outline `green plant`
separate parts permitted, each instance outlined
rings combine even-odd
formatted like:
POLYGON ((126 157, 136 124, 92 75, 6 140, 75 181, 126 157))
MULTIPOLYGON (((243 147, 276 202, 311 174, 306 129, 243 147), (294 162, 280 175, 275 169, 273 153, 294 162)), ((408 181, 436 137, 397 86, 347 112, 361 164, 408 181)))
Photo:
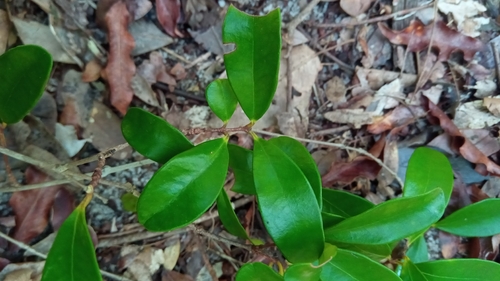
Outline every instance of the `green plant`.
MULTIPOLYGON (((3 129, 6 125, 16 123, 29 113, 42 95, 49 78, 52 68, 52 58, 48 52, 39 46, 31 45, 25 45, 11 49, 0 56, 0 123, 1 127, 0 134, 0 146, 5 146, 5 141, 3 137, 3 129)), ((92 198, 92 186, 91 185, 85 198, 77 208, 70 215, 61 226, 58 234, 48 255, 42 278, 43 281, 50 280, 102 280, 86 221, 85 214, 85 209, 92 198)))
MULTIPOLYGON (((236 281, 263 280, 311 281, 350 280, 422 280, 431 281, 454 280, 500 280, 500 265, 489 261, 473 259, 429 261, 423 233, 432 226, 462 236, 485 236, 500 233, 500 215, 491 211, 500 207, 500 199, 490 199, 468 206, 441 220, 453 188, 453 173, 447 158, 431 148, 417 148, 410 160, 402 197, 375 205, 364 199, 346 192, 322 188, 320 176, 313 160, 302 144, 292 138, 282 137, 265 140, 252 133, 252 126, 267 111, 277 86, 281 43, 280 38, 280 15, 278 9, 263 17, 252 17, 230 7, 224 22, 223 33, 224 43, 236 43, 236 50, 224 56, 228 78, 214 81, 207 89, 207 100, 214 113, 226 124, 239 103, 251 122, 242 128, 219 128, 214 131, 226 133, 237 129, 250 134, 254 140, 253 151, 229 143, 227 135, 194 146, 182 133, 162 119, 142 109, 131 108, 124 117, 122 124, 123 135, 134 149, 162 165, 145 187, 137 202, 131 194, 123 197, 128 209, 137 211, 139 222, 151 231, 166 231, 190 225, 216 202, 221 220, 227 231, 238 237, 252 242, 251 250, 259 250, 263 242, 248 235, 240 223, 223 188, 228 168, 236 175, 233 191, 256 196, 260 213, 268 233, 289 264, 285 268, 278 262, 278 271, 263 263, 249 263, 242 266, 236 277, 236 281), (379 262, 390 258, 393 251, 402 241, 410 246, 401 258, 391 261, 397 265, 395 272, 379 262)), ((92 197, 92 188, 95 183, 91 183, 84 199, 63 224, 48 255, 42 280, 102 280, 85 220, 85 209, 92 197)), ((11 124, 20 120, 37 101, 47 80, 52 62, 49 56, 41 48, 25 46, 13 49, 0 57, 0 67, 9 67, 23 58, 37 67, 26 66, 25 71, 34 72, 32 88, 20 83, 20 71, 7 75, 0 71, 0 85, 11 85, 6 89, 0 89, 0 118, 3 123, 11 124), (27 92, 26 99, 12 98, 17 91, 27 92)))
MULTIPOLYGON (((265 140, 252 133, 252 126, 267 111, 276 89, 281 45, 279 10, 262 17, 249 16, 230 6, 224 22, 223 31, 223 43, 235 43, 236 50, 224 56, 228 79, 215 80, 207 88, 206 95, 210 108, 226 125, 238 103, 251 121, 247 126, 229 129, 250 133, 254 140, 253 152, 229 143, 227 135, 194 146, 173 126, 144 110, 136 108, 129 109, 122 123, 123 135, 133 148, 145 156, 164 164, 147 184, 138 201, 137 208, 139 222, 149 230, 166 231, 186 226, 198 218, 216 202, 222 223, 229 232, 240 238, 256 242, 247 235, 229 204, 229 199, 222 187, 229 167, 235 174, 234 191, 256 196, 260 213, 267 231, 278 248, 290 264, 286 270, 278 272, 263 263, 250 263, 242 266, 235 280, 323 280, 500 280, 500 265, 489 261, 471 259, 435 261, 429 263, 423 234, 432 226, 463 236, 484 236, 500 233, 499 215, 484 215, 500 204, 499 199, 491 199, 469 206, 440 221, 453 189, 453 173, 447 157, 429 148, 418 148, 409 163, 403 196, 375 206, 367 200, 342 191, 323 189, 316 165, 303 145, 292 138, 282 137, 265 140), (410 248, 401 260, 396 260, 401 266, 398 274, 378 262, 391 257, 394 248, 402 241, 406 241, 410 248), (463 272, 474 268, 484 269, 480 279, 474 279, 473 274, 463 272)), ((225 125, 216 132, 230 132, 225 125)))

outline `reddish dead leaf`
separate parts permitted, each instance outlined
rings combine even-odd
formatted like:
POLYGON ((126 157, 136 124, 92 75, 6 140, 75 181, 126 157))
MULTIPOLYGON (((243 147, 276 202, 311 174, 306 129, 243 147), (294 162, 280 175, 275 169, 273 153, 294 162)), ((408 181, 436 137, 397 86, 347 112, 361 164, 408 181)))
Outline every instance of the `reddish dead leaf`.
POLYGON ((178 63, 174 65, 174 66, 170 71, 171 74, 175 76, 176 80, 183 80, 185 77, 186 79, 187 74, 182 64, 178 63))
POLYGON ((430 118, 429 118, 432 123, 440 125, 449 136, 450 134, 450 147, 452 151, 457 152, 470 162, 476 164, 476 171, 481 174, 485 175, 489 172, 493 175, 500 176, 500 167, 479 150, 472 142, 463 135, 457 127, 441 109, 425 97, 423 97, 424 105, 429 112, 430 118))
POLYGON ((174 37, 178 37, 182 38, 183 36, 181 32, 177 28, 177 23, 180 17, 181 10, 180 9, 180 0, 156 0, 156 4, 157 16, 160 23, 168 35, 174 37))
POLYGON ((149 60, 144 60, 137 70, 138 74, 144 78, 151 84, 158 82, 161 82, 169 85, 176 86, 176 81, 174 77, 173 77, 167 72, 165 64, 164 64, 162 55, 158 52, 154 51, 150 53, 149 60))
POLYGON ((123 2, 116 2, 109 10, 105 17, 106 24, 108 29, 110 52, 107 65, 104 71, 108 81, 111 91, 110 96, 111 104, 124 115, 134 95, 130 82, 135 74, 136 68, 134 63, 130 56, 136 42, 126 28, 130 22, 130 16, 126 6, 123 2))
POLYGON ((66 188, 61 188, 57 194, 53 206, 52 218, 51 223, 54 231, 57 231, 62 224, 75 208, 75 202, 74 197, 66 188))
POLYGON ((98 61, 94 59, 87 63, 85 66, 84 72, 82 74, 82 81, 85 82, 93 82, 99 79, 102 68, 102 67, 98 61))
POLYGON ((426 26, 419 20, 415 18, 406 29, 399 31, 392 30, 386 25, 382 23, 378 23, 379 28, 382 33, 391 43, 399 45, 407 45, 408 51, 417 52, 427 49, 432 41, 432 47, 439 49, 438 61, 446 61, 454 51, 461 50, 464 55, 464 59, 468 61, 472 59, 476 52, 480 51, 484 46, 480 40, 466 36, 459 32, 448 27, 444 21, 437 21, 426 26))
POLYGON ((390 112, 380 118, 376 118, 374 122, 366 127, 369 133, 375 134, 379 134, 388 130, 390 130, 396 127, 402 126, 406 124, 412 123, 422 116, 426 116, 424 110, 419 106, 406 106, 400 105, 390 112))
MULTIPOLYGON (((328 172, 322 178, 323 186, 330 186, 338 182, 345 183, 349 183, 353 181, 358 177, 363 177, 372 180, 376 179, 381 169, 381 166, 371 158, 363 155, 359 155, 350 162, 342 162, 332 163, 328 172)), ((370 150, 369 153, 378 158, 381 156, 385 143, 385 137, 381 137, 370 150)))
POLYGON ((166 270, 164 269, 162 272, 162 277, 161 281, 193 281, 194 279, 190 276, 174 271, 166 270))
MULTIPOLYGON (((15 215, 16 225, 11 236, 15 239, 24 243, 28 243, 37 236, 44 231, 48 224, 50 212, 54 201, 55 196, 61 186, 48 187, 48 188, 14 192, 8 203, 12 206, 15 215)), ((44 173, 39 171, 32 167, 28 167, 25 173, 27 184, 34 184, 48 181, 49 177, 44 173)), ((12 245, 11 250, 17 249, 17 246, 12 245)))
MULTIPOLYGON (((152 7, 152 3, 148 0, 124 0, 128 11, 133 20, 135 21, 143 17, 152 7)), ((123 2, 120 0, 97 0, 96 17, 96 23, 103 28, 107 28, 105 21, 105 16, 113 5, 118 2, 123 2)))

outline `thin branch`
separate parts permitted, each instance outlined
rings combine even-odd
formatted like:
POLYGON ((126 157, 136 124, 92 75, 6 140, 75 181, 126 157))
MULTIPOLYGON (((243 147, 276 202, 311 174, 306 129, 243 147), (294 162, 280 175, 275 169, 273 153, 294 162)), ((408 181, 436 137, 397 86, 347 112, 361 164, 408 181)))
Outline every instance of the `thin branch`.
POLYGON ((209 132, 214 133, 227 134, 233 132, 244 132, 248 133, 250 132, 253 125, 252 123, 251 123, 244 126, 231 128, 227 128, 223 126, 219 128, 193 128, 185 130, 182 131, 182 133, 189 136, 190 135, 196 135, 209 132))
MULTIPOLYGON (((30 246, 19 241, 14 239, 0 231, 0 237, 5 239, 6 240, 27 251, 43 259, 47 259, 47 255, 40 252, 34 249, 30 246)), ((116 280, 125 281, 134 281, 125 277, 121 276, 102 270, 100 270, 100 271, 102 275, 116 280)))
MULTIPOLYGON (((69 170, 64 170, 64 166, 47 163, 22 154, 0 146, 0 153, 7 155, 11 157, 35 166, 42 169, 58 173, 65 177, 72 182, 76 183, 80 187, 84 189, 87 187, 78 182, 84 180, 91 181, 92 179, 90 175, 83 174, 69 170)), ((105 180, 101 180, 101 184, 105 185, 118 187, 126 190, 132 193, 135 189, 129 185, 105 180)))
POLYGON ((71 167, 77 166, 81 165, 96 161, 102 156, 105 158, 107 158, 111 156, 117 152, 126 148, 129 147, 129 143, 123 143, 111 148, 104 151, 98 154, 83 159, 68 163, 64 166, 71 167))
POLYGON ((252 246, 250 245, 243 244, 237 241, 230 239, 217 235, 208 232, 202 228, 197 226, 193 224, 187 226, 188 229, 198 234, 217 241, 225 243, 244 249, 248 251, 252 251, 252 246))
MULTIPOLYGON (((360 154, 367 156, 373 160, 382 167, 386 169, 391 175, 393 175, 403 189, 404 184, 395 171, 394 171, 385 164, 382 161, 365 150, 358 148, 348 146, 341 144, 327 142, 307 139, 303 138, 288 136, 298 141, 309 143, 318 144, 320 145, 334 147, 342 149, 354 151, 360 154)), ((285 135, 265 131, 261 130, 253 130, 254 132, 265 135, 274 136, 283 136, 285 135)))
POLYGON ((368 24, 391 19, 397 16, 414 12, 427 8, 432 6, 432 3, 430 3, 425 5, 417 7, 399 11, 388 15, 385 15, 369 19, 355 23, 333 23, 315 24, 312 26, 318 27, 339 28, 350 27, 354 27, 360 25, 368 24))

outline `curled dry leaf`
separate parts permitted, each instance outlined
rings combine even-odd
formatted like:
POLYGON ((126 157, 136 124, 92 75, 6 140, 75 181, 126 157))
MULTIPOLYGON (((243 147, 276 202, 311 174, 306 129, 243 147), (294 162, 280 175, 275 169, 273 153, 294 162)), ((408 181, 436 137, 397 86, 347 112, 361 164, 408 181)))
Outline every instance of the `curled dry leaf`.
POLYGON ((400 105, 390 112, 380 118, 376 118, 372 124, 368 125, 367 129, 369 133, 375 134, 379 134, 386 131, 409 123, 415 121, 420 117, 425 116, 425 111, 419 106, 414 106, 410 105, 408 106, 400 105))
POLYGON ((484 98, 483 103, 484 101, 484 106, 495 116, 500 117, 500 99, 498 98, 484 98))
POLYGON ((183 36, 181 32, 177 28, 177 23, 179 19, 181 14, 180 5, 180 0, 156 0, 156 6, 157 16, 159 21, 161 25, 168 34, 173 37, 178 37, 182 38, 183 36))
POLYGON ((134 63, 130 56, 135 44, 134 39, 128 31, 127 27, 130 22, 130 16, 126 6, 123 2, 116 2, 109 10, 105 17, 105 21, 108 29, 110 52, 107 65, 104 71, 109 83, 111 92, 110 97, 112 105, 123 114, 125 114, 134 95, 130 82, 135 74, 136 68, 134 63))
POLYGON ((450 28, 442 21, 437 21, 426 26, 419 20, 416 19, 411 22, 409 26, 403 30, 399 31, 395 31, 391 29, 386 25, 382 23, 378 23, 381 32, 391 43, 399 45, 408 45, 408 51, 417 52, 427 49, 432 41, 432 46, 431 47, 439 49, 438 61, 446 61, 454 51, 462 50, 465 60, 469 61, 474 57, 475 53, 483 49, 484 45, 480 40, 466 36, 450 28))
MULTIPOLYGON (((45 230, 49 222, 50 211, 51 211, 55 196, 61 186, 48 187, 48 188, 14 192, 9 202, 15 214, 16 225, 13 231, 12 237, 15 239, 24 243, 28 243, 45 230)), ((41 183, 49 180, 48 175, 30 166, 27 169, 25 173, 27 184, 32 184, 41 183)), ((16 250, 18 246, 12 245, 11 250, 16 250)))
POLYGON ((458 128, 444 112, 436 105, 426 98, 423 98, 426 109, 431 117, 431 123, 439 124, 450 137, 450 148, 455 152, 459 153, 468 161, 476 164, 476 171, 484 175, 488 173, 498 176, 500 175, 500 167, 479 150, 472 142, 463 135, 458 128))

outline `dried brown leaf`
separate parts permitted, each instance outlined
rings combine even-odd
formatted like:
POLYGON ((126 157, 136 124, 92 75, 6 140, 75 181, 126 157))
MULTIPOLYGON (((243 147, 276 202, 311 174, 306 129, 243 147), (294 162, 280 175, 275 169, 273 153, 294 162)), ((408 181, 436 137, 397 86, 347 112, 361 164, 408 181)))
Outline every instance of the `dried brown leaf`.
POLYGON ((82 74, 82 81, 85 82, 93 82, 100 78, 102 67, 100 63, 97 60, 93 59, 85 65, 85 68, 83 73, 82 74))
MULTIPOLYGON (((11 236, 15 239, 24 243, 28 243, 44 231, 48 224, 50 213, 54 200, 56 194, 61 187, 61 186, 48 187, 48 188, 14 192, 8 203, 12 206, 15 215, 16 225, 11 236)), ((48 175, 32 167, 28 167, 25 173, 27 184, 33 184, 45 182, 49 180, 48 175)), ((14 250, 18 247, 17 246, 10 248, 14 250)))
POLYGON ((450 135, 450 148, 455 152, 459 153, 468 161, 476 164, 476 171, 484 175, 488 173, 498 176, 500 176, 500 167, 479 150, 470 140, 465 137, 447 115, 436 105, 426 98, 423 98, 426 109, 433 118, 431 118, 431 122, 438 124, 444 129, 444 131, 450 135))
POLYGON ((156 0, 156 4, 157 16, 159 21, 161 25, 168 34, 173 37, 178 37, 182 38, 183 36, 181 32, 177 28, 177 23, 180 19, 181 11, 180 0, 156 0))
MULTIPOLYGON (((359 177, 363 177, 372 180, 376 179, 381 169, 381 166, 371 158, 363 155, 359 155, 350 162, 345 163, 341 162, 334 163, 330 166, 330 170, 326 174, 322 176, 322 180, 323 186, 330 186, 337 182, 344 183, 350 183, 359 177)), ((383 151, 385 144, 385 137, 381 137, 369 151, 375 157, 380 157, 383 151)))
POLYGON ((469 61, 474 57, 475 53, 483 49, 484 45, 480 40, 466 36, 448 27, 444 21, 437 21, 426 26, 419 20, 415 18, 406 29, 399 31, 395 31, 391 29, 386 25, 382 23, 378 23, 381 32, 391 43, 399 45, 408 45, 408 51, 417 52, 427 49, 432 42, 432 47, 439 49, 438 61, 446 61, 454 51, 460 50, 463 52, 465 60, 469 61))
POLYGON ((425 112, 423 110, 420 106, 406 106, 400 105, 390 112, 380 118, 376 118, 372 124, 368 125, 367 129, 369 133, 375 134, 379 134, 381 133, 417 120, 420 116, 425 116, 425 112))
POLYGON ((135 44, 134 39, 128 31, 127 27, 130 22, 130 16, 126 6, 123 2, 116 2, 109 10, 105 17, 105 20, 108 31, 110 50, 107 66, 104 70, 106 76, 111 90, 110 96, 111 104, 119 111, 123 114, 125 114, 134 95, 130 82, 135 74, 136 68, 134 63, 130 56, 135 44))

